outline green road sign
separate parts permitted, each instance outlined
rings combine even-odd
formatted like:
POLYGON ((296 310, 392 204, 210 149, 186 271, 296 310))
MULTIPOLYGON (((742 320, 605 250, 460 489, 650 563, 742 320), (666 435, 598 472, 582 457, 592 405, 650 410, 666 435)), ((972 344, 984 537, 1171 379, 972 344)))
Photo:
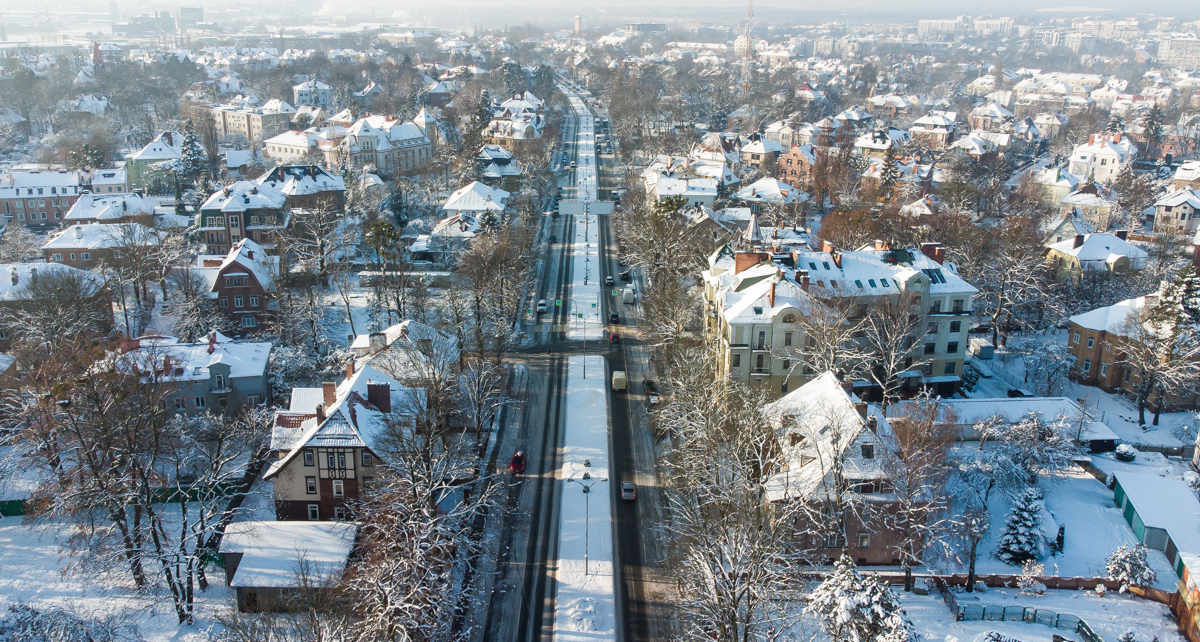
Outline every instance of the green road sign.
POLYGON ((577 313, 577 317, 579 318, 583 318, 583 313, 577 313))
POLYGON ((531 308, 528 308, 525 310, 526 314, 532 314, 532 312, 533 312, 531 308))
POLYGON ((595 309, 597 307, 597 303, 592 303, 591 306, 591 308, 595 309))
POLYGON ((557 306, 561 306, 562 304, 562 300, 556 300, 555 304, 557 308, 557 306))
POLYGON ((614 289, 613 289, 611 293, 613 297, 618 295, 618 290, 614 289))

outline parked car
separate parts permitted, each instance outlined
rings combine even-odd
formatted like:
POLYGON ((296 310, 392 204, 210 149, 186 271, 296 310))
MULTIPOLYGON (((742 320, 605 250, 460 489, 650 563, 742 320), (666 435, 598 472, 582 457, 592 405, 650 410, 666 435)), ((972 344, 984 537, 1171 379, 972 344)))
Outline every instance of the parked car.
POLYGON ((510 472, 517 474, 523 474, 526 467, 525 455, 523 451, 516 451, 512 457, 509 464, 510 472))
POLYGON ((632 279, 629 270, 624 272, 620 273, 619 277, 621 281, 626 282, 631 282, 632 279))
POLYGON ((635 483, 631 482, 622 482, 621 487, 621 499, 624 501, 634 501, 637 495, 635 483))
POLYGON ((557 237, 553 235, 549 237, 549 244, 555 244, 557 241, 557 237))
POLYGON ((548 309, 547 303, 545 299, 540 299, 537 304, 537 309, 536 307, 538 313, 545 313, 548 309))
POLYGON ((627 387, 627 377, 625 371, 614 371, 612 374, 612 390, 615 392, 624 392, 627 387))
POLYGON ((620 338, 618 333, 614 332, 610 334, 609 340, 611 344, 621 344, 620 338))
POLYGON ((609 318, 609 324, 619 324, 619 314, 615 312, 611 312, 609 318))
POLYGON ((605 277, 605 285, 607 286, 611 286, 615 283, 614 282, 613 276, 609 275, 605 277))
POLYGON ((657 404, 659 400, 658 390, 656 384, 651 380, 643 380, 643 391, 646 396, 650 404, 657 404))

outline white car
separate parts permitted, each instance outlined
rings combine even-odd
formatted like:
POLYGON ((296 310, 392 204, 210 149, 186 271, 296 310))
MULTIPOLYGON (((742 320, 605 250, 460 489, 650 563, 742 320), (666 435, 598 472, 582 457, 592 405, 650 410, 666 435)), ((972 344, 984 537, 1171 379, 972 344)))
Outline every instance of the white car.
POLYGON ((548 308, 547 300, 543 299, 540 299, 537 304, 536 309, 539 314, 547 312, 548 308))

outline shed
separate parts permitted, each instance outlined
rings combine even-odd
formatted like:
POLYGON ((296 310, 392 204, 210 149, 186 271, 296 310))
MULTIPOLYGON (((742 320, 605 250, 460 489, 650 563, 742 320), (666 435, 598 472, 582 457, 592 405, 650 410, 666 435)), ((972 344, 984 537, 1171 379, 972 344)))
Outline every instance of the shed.
POLYGON ((1133 530, 1135 537, 1149 548, 1162 550, 1180 578, 1185 578, 1185 568, 1190 568, 1200 550, 1200 502, 1185 481, 1158 476, 1120 471, 1115 473, 1114 502, 1122 511, 1125 520, 1133 530))
POLYGON ((245 521, 232 523, 226 528, 219 550, 223 561, 228 585, 236 589, 238 610, 244 612, 287 610, 286 599, 303 584, 328 586, 340 580, 352 550, 357 530, 353 523, 331 521, 319 522, 300 522, 245 521))

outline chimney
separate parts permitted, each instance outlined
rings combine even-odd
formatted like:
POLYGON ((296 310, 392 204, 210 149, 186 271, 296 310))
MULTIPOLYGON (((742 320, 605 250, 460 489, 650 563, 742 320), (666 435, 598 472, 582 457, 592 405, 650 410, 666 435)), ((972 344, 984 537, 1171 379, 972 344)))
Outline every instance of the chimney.
POLYGON ((369 334, 369 348, 372 354, 381 351, 386 348, 387 344, 386 338, 386 334, 381 332, 369 334))
POLYGON ((352 378, 355 373, 355 363, 353 359, 347 363, 346 368, 346 379, 352 378))
POLYGON ((325 404, 321 403, 316 406, 315 410, 316 418, 318 425, 323 423, 326 419, 326 409, 325 404))
POLYGON ((922 243, 920 249, 922 253, 931 259, 940 264, 944 261, 944 249, 942 248, 940 243, 922 243))
POLYGON ((865 419, 868 415, 868 404, 865 402, 859 402, 854 404, 857 411, 859 415, 865 419))
POLYGON ((386 382, 377 383, 368 381, 367 386, 367 401, 384 413, 391 412, 391 404, 390 383, 386 382))
POLYGON ((1114 235, 1119 239, 1124 241, 1127 240, 1128 234, 1128 230, 1117 230, 1114 235))
POLYGON ((74 226, 74 235, 76 239, 81 239, 83 234, 83 229, 81 225, 74 226))
POLYGON ((886 251, 890 250, 889 244, 882 240, 876 239, 874 242, 874 249, 877 251, 886 251))
POLYGON ((17 270, 15 267, 11 269, 11 284, 14 286, 18 284, 19 280, 19 275, 17 270))
POLYGON ((253 260, 254 258, 254 253, 253 249, 248 249, 247 252, 248 259, 253 260))
POLYGON ((1074 239, 1072 248, 1078 248, 1083 245, 1085 239, 1085 235, 1081 234, 1077 234, 1074 239))
POLYGON ((875 416, 867 416, 867 426, 873 433, 877 433, 878 423, 878 418, 875 416))
POLYGON ((822 241, 822 247, 821 251, 824 253, 832 253, 834 250, 833 246, 827 241, 822 241))
POLYGON ((216 344, 216 331, 214 330, 210 332, 208 339, 208 343, 207 354, 213 354, 215 350, 216 344))
POLYGON ((840 269, 842 268, 842 255, 837 251, 833 251, 831 256, 837 268, 840 269))
POLYGON ((770 285, 769 296, 769 303, 770 307, 774 308, 775 304, 776 292, 776 281, 772 281, 770 285))
POLYGON ((768 254, 757 252, 740 252, 735 255, 735 263, 734 274, 737 274, 764 261, 771 259, 768 254))
POLYGON ((1095 136, 1096 135, 1092 134, 1088 136, 1088 144, 1091 145, 1095 143, 1095 136))
POLYGON ((810 279, 809 274, 807 270, 797 270, 796 274, 802 291, 808 292, 810 285, 810 279))
POLYGON ((336 399, 336 383, 332 382, 322 382, 323 401, 325 406, 329 406, 335 403, 336 399))

